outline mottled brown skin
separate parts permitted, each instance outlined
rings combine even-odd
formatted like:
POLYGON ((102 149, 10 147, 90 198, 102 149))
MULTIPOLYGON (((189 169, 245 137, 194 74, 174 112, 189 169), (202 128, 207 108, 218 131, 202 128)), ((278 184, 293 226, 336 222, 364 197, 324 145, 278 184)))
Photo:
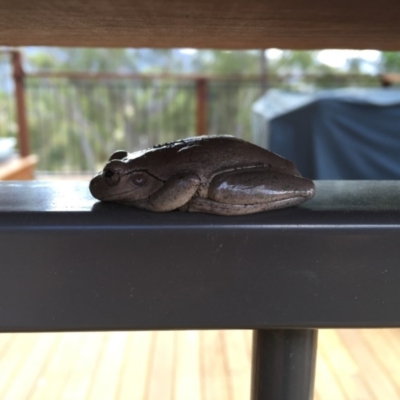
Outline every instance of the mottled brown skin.
POLYGON ((297 205, 313 197, 315 193, 315 187, 312 181, 302 178, 292 162, 262 148, 242 140, 229 136, 205 136, 185 139, 157 146, 147 150, 129 154, 124 151, 116 151, 110 158, 103 171, 93 178, 90 184, 90 190, 93 196, 102 201, 113 201, 157 212, 177 210, 193 212, 204 212, 223 215, 240 215, 297 205))

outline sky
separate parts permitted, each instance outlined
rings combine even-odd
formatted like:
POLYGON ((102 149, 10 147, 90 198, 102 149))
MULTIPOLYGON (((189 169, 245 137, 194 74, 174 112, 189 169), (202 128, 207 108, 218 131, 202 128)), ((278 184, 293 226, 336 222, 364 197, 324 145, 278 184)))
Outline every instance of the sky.
MULTIPOLYGON (((381 55, 380 51, 371 49, 361 50, 351 50, 327 49, 318 51, 317 60, 320 62, 331 67, 345 70, 351 59, 358 58, 362 61, 361 66, 361 71, 365 73, 378 73, 381 55)), ((266 54, 269 59, 274 60, 278 59, 283 55, 283 50, 274 48, 266 50, 266 54)), ((189 48, 187 49, 179 49, 184 54, 191 55, 195 54, 198 50, 189 48)))
MULTIPOLYGON (((317 60, 321 63, 346 72, 352 59, 358 59, 361 61, 360 70, 364 73, 376 74, 380 72, 381 51, 371 49, 361 50, 349 50, 328 49, 317 51, 317 60)), ((190 64, 193 57, 198 51, 198 50, 190 48, 182 48, 180 49, 174 49, 176 57, 179 57, 183 63, 190 64)), ((267 57, 272 60, 276 60, 283 56, 283 50, 274 48, 271 48, 266 50, 267 57)), ((24 52, 31 53, 31 54, 37 52, 39 48, 32 47, 30 48, 24 48, 24 52)), ((50 51, 57 52, 57 48, 52 48, 50 51)), ((140 50, 144 51, 147 49, 142 49, 140 50)))
MULTIPOLYGON (((361 71, 365 73, 375 73, 379 72, 379 68, 381 56, 381 51, 369 49, 365 50, 352 50, 326 49, 318 51, 317 60, 320 62, 331 67, 345 70, 351 59, 357 58, 361 60, 361 71)), ((283 50, 271 48, 266 51, 268 58, 273 59, 277 59, 282 56, 283 50)))

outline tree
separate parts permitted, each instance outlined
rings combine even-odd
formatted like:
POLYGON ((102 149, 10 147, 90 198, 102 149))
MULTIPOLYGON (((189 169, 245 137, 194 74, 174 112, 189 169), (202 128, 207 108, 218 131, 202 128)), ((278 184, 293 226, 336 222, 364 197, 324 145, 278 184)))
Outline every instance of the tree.
POLYGON ((206 73, 212 75, 250 75, 259 74, 260 70, 259 53, 258 51, 229 51, 207 50, 203 50, 197 52, 194 58, 194 64, 197 72, 206 73))
MULTIPOLYGON (((40 155, 40 168, 47 170, 94 170, 101 166, 112 151, 122 148, 132 151, 155 144, 195 134, 196 110, 195 82, 191 80, 131 79, 92 79, 60 78, 55 79, 33 78, 28 75, 27 86, 29 117, 32 145, 32 149, 40 155)), ((212 76, 231 75, 260 75, 260 81, 246 82, 224 80, 208 82, 208 112, 209 134, 231 134, 250 139, 251 129, 251 106, 261 93, 260 86, 263 64, 260 60, 260 50, 246 51, 223 51, 217 50, 181 51, 177 49, 79 49, 57 48, 30 48, 25 50, 25 58, 28 71, 59 71, 141 73, 198 73, 212 76)), ((268 60, 269 86, 298 89, 305 84, 309 88, 346 85, 345 74, 340 81, 332 75, 337 71, 317 61, 317 52, 292 51, 286 50, 279 59, 268 60), (289 83, 282 75, 294 72, 297 77, 289 83), (305 73, 318 75, 307 81, 304 77, 305 73)), ((0 126, 4 109, 3 98, 9 98, 9 94, 0 90, 0 126)))
POLYGON ((118 49, 96 48, 55 48, 38 47, 25 49, 25 58, 28 70, 51 71, 88 72, 96 73, 101 72, 133 73, 140 72, 178 72, 182 67, 181 60, 175 56, 176 50, 172 49, 118 49))
POLYGON ((382 72, 400 72, 400 52, 382 52, 382 72))

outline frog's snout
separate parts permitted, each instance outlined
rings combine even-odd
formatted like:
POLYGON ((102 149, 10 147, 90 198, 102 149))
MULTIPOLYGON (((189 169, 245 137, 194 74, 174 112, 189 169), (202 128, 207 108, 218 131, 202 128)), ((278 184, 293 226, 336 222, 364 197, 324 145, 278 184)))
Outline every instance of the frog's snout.
POLYGON ((101 201, 103 196, 104 198, 104 191, 100 182, 101 178, 97 175, 91 180, 89 186, 89 190, 92 196, 97 199, 101 201))
POLYGON ((96 189, 97 189, 97 185, 95 181, 96 178, 93 178, 90 182, 89 186, 89 190, 92 196, 96 198, 97 198, 97 194, 96 189))

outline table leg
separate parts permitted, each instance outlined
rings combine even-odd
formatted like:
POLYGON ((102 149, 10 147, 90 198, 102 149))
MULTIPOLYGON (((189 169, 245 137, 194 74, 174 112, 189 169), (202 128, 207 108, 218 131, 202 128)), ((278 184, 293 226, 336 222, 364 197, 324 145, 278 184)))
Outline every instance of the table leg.
POLYGON ((313 396, 317 342, 318 331, 311 329, 272 329, 270 330, 255 330, 253 334, 252 386, 251 391, 251 400, 312 400, 313 396))

